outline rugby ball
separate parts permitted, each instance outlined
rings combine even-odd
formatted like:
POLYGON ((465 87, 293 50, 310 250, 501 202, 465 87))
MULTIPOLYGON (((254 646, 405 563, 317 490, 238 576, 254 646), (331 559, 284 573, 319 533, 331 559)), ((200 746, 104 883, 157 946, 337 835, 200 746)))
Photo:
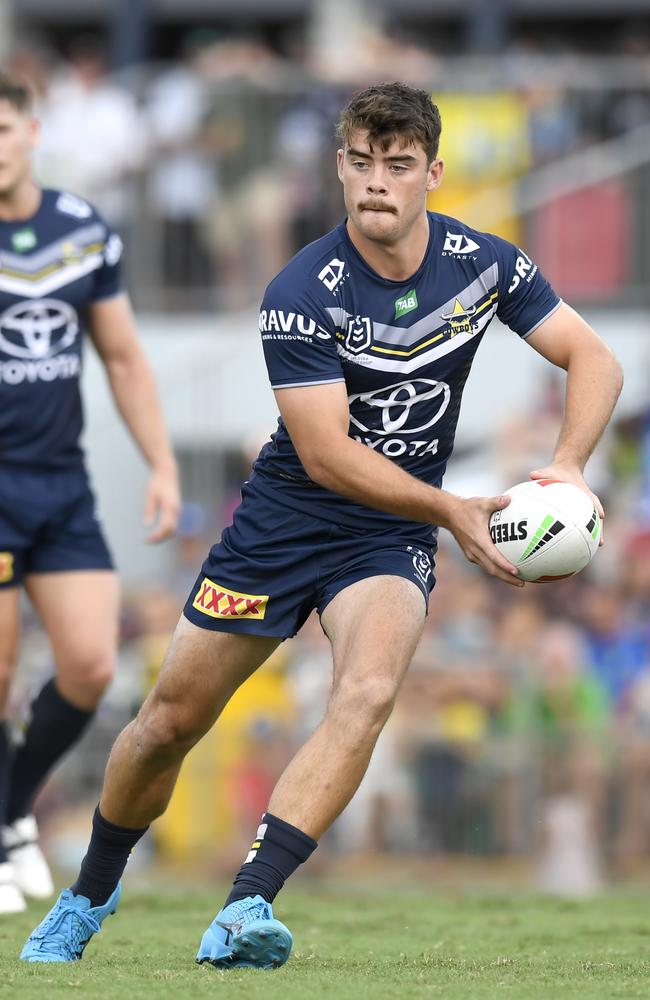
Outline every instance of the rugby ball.
POLYGON ((493 512, 489 521, 489 529, 493 541, 499 550, 518 570, 519 578, 528 581, 547 581, 560 580, 576 574, 587 566, 597 551, 601 530, 600 519, 589 495, 572 484, 550 479, 544 479, 517 484, 505 492, 513 498, 507 508, 493 512))

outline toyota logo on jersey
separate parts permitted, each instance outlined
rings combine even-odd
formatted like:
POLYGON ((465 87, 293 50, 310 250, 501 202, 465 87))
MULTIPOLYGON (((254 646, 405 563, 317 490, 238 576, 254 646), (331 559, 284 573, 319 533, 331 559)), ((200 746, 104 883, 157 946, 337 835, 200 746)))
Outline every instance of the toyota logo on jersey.
POLYGON ((349 397, 350 415, 351 424, 363 432, 384 435, 400 434, 406 436, 418 434, 435 424, 444 414, 449 404, 451 392, 447 383, 426 379, 415 379, 408 381, 403 381, 374 391, 356 394, 349 397))
POLYGON ((53 299, 40 299, 36 301, 23 301, 10 306, 0 317, 0 350, 14 358, 37 360, 49 358, 62 352, 73 344, 79 333, 79 326, 77 314, 74 308, 62 301, 53 299))

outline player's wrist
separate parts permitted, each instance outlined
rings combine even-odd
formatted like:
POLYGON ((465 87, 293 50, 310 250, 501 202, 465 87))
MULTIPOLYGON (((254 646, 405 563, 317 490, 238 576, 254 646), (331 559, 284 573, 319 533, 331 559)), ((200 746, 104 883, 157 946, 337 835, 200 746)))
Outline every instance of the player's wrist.
POLYGON ((435 508, 430 520, 440 527, 451 530, 456 521, 459 510, 464 502, 463 498, 441 489, 435 488, 435 508))
POLYGON ((178 468, 177 463, 172 453, 169 453, 153 460, 150 465, 151 473, 177 476, 178 472, 178 468))
POLYGON ((550 468, 556 473, 575 474, 582 476, 583 474, 586 461, 574 454, 570 455, 564 454, 559 454, 555 456, 550 464, 550 468))

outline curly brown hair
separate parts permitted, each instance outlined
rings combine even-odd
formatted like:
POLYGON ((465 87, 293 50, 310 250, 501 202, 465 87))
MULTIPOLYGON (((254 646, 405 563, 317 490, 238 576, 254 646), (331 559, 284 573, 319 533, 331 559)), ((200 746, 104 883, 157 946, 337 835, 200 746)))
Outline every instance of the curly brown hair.
POLYGON ((336 130, 336 136, 345 144, 350 144, 353 133, 367 130, 370 143, 377 142, 384 152, 398 135, 411 143, 419 142, 426 152, 429 163, 436 159, 441 131, 441 121, 439 109, 433 102, 429 93, 402 83, 396 82, 371 86, 357 93, 342 111, 336 130))

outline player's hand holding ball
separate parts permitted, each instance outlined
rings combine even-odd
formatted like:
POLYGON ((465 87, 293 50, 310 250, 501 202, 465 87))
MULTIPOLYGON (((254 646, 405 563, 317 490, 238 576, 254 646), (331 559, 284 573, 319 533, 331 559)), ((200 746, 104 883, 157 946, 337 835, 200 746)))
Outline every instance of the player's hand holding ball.
POLYGON ((474 497, 466 498, 454 497, 452 506, 447 522, 442 525, 451 531, 467 559, 480 567, 487 573, 513 586, 524 587, 524 581, 518 574, 515 566, 508 556, 493 544, 487 525, 489 515, 503 514, 512 502, 510 496, 506 494, 494 497, 474 497))
POLYGON ((601 519, 602 509, 594 496, 572 483, 550 478, 535 478, 530 481, 518 484, 506 492, 512 499, 507 507, 493 512, 488 523, 492 540, 501 554, 517 567, 520 578, 527 581, 547 581, 563 579, 579 572, 589 564, 596 552, 602 537, 601 519))

